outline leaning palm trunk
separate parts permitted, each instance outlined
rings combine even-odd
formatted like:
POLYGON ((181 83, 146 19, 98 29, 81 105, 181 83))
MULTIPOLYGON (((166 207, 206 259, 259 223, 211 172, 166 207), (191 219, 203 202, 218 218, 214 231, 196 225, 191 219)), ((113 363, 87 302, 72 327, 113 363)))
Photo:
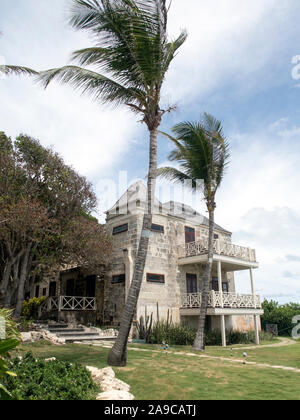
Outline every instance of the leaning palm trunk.
POLYGON ((209 230, 208 253, 208 261, 205 270, 203 279, 202 296, 198 325, 198 329, 195 341, 193 347, 194 350, 199 351, 205 351, 205 326, 207 314, 209 294, 210 292, 210 283, 212 272, 213 259, 214 251, 214 210, 210 209, 209 212, 209 230))
POLYGON ((150 157, 148 181, 147 194, 147 207, 144 214, 142 230, 136 259, 134 272, 127 299, 123 312, 121 322, 119 334, 115 344, 111 350, 108 357, 108 364, 112 366, 126 366, 127 360, 127 344, 133 320, 135 315, 142 282, 143 280, 144 272, 148 250, 152 220, 156 182, 157 160, 157 141, 158 129, 156 128, 150 132, 150 157))

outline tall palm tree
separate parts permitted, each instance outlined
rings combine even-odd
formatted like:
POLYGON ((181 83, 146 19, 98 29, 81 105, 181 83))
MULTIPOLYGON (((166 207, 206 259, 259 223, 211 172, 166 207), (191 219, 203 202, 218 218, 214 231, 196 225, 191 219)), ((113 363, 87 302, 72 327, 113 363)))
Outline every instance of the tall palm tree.
POLYGON ((176 125, 172 130, 176 137, 163 133, 174 143, 176 148, 171 153, 169 157, 171 161, 179 163, 180 169, 169 167, 161 168, 157 171, 159 175, 173 181, 182 183, 188 181, 194 191, 202 184, 198 181, 203 181, 203 193, 209 215, 209 228, 208 259, 204 273, 202 289, 202 300, 201 304, 197 335, 193 346, 194 350, 202 351, 205 349, 204 338, 205 323, 207 311, 213 260, 214 248, 214 214, 216 206, 215 197, 217 191, 221 184, 224 174, 224 172, 229 160, 229 146, 224 136, 221 123, 212 116, 208 114, 204 114, 203 121, 195 123, 189 122, 184 122, 176 125))
POLYGON ((69 84, 82 92, 103 103, 113 103, 117 105, 126 105, 135 113, 140 114, 150 133, 150 151, 148 179, 147 209, 144 216, 143 224, 133 277, 121 321, 120 331, 115 344, 108 357, 109 365, 125 366, 127 358, 127 343, 139 296, 148 249, 154 199, 157 164, 157 139, 158 131, 163 115, 172 109, 163 110, 160 105, 161 91, 165 77, 171 63, 179 49, 185 41, 187 36, 185 30, 173 41, 168 40, 167 31, 168 7, 165 0, 73 0, 70 23, 77 29, 88 30, 94 37, 96 41, 96 46, 73 52, 72 59, 82 67, 68 65, 64 67, 41 72, 39 78, 45 88, 55 79, 63 83, 69 84), (95 67, 95 71, 85 68, 90 65, 95 67))

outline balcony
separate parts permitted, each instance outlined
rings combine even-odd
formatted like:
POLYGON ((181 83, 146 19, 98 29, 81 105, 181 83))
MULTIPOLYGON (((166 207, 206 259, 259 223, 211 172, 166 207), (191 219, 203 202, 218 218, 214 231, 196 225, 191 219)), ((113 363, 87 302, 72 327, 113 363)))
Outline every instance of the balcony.
MULTIPOLYGON (((252 295, 229 293, 223 293, 212 291, 209 293, 208 308, 235 309, 260 309, 262 308, 260 296, 258 295, 252 295)), ((202 299, 202 293, 196 293, 194 294, 183 294, 181 300, 181 305, 182 309, 187 309, 200 308, 202 299)))
MULTIPOLYGON (((218 239, 214 241, 214 255, 213 260, 216 262, 222 262, 223 268, 227 271, 233 271, 244 270, 250 268, 258 268, 259 265, 256 258, 256 251, 253 249, 225 242, 218 239)), ((179 265, 193 264, 198 263, 202 264, 207 261, 208 247, 208 239, 202 239, 202 240, 178 246, 179 265)))

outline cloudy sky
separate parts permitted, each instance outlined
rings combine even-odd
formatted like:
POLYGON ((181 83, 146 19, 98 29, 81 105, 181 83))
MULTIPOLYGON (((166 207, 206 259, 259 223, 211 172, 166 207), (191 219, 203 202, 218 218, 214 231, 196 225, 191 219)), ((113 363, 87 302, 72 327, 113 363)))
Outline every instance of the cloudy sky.
MULTIPOLYGON (((261 267, 256 272, 256 288, 261 295, 281 302, 300 301, 300 149, 299 145, 300 129, 300 28, 298 18, 300 11, 300 0, 174 0, 170 16, 170 35, 176 36, 181 28, 187 28, 189 35, 188 41, 174 62, 165 84, 163 95, 163 104, 176 104, 178 110, 165 118, 162 129, 168 130, 177 122, 184 120, 197 120, 203 111, 209 112, 222 121, 231 146, 231 163, 218 197, 217 222, 232 232, 235 243, 256 248, 261 267)), ((128 182, 145 177, 147 170, 148 141, 146 129, 125 109, 109 109, 80 96, 67 87, 54 84, 45 92, 28 78, 0 78, 0 129, 12 137, 22 132, 38 138, 45 145, 51 145, 64 156, 65 160, 94 183, 99 199, 99 218, 103 221, 103 212, 117 199, 117 189, 122 193, 125 187, 124 180, 118 188, 111 187, 113 182, 118 185, 119 171, 127 171, 128 182)), ((25 65, 40 70, 67 64, 72 50, 93 45, 85 33, 74 31, 67 23, 69 0, 0 0, 0 63, 25 65)), ((170 149, 169 142, 161 137, 159 141, 159 163, 165 163, 170 149)), ((237 275, 237 289, 242 292, 250 292, 250 282, 246 273, 237 275)), ((170 198, 165 192, 162 198, 166 201, 170 198)), ((198 209, 205 211, 202 204, 198 209)))

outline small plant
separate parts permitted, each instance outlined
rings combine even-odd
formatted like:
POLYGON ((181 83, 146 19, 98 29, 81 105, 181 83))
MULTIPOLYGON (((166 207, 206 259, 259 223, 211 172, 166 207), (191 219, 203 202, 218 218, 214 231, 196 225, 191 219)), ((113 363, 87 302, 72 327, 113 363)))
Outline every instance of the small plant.
POLYGON ((8 400, 12 398, 11 394, 8 390, 6 385, 9 376, 16 376, 11 370, 9 360, 10 357, 9 352, 14 349, 19 345, 20 341, 20 335, 17 324, 12 320, 12 311, 5 309, 0 309, 0 317, 4 318, 5 326, 5 339, 0 340, 0 400, 8 400))
POLYGON ((39 298, 34 298, 27 301, 24 301, 23 304, 22 316, 27 320, 31 320, 39 318, 38 317, 38 311, 39 307, 46 299, 46 297, 43 297, 39 298))
POLYGON ((153 320, 153 312, 150 317, 147 314, 147 307, 145 307, 145 319, 142 315, 140 318, 140 321, 137 322, 137 324, 138 338, 141 340, 145 340, 146 343, 150 343, 151 341, 152 330, 153 320))
POLYGON ((85 367, 77 364, 72 364, 60 361, 52 361, 46 362, 40 358, 36 360, 31 353, 27 353, 23 359, 15 358, 11 363, 11 367, 18 377, 10 377, 7 382, 7 386, 14 400, 93 400, 99 390, 93 381, 91 375, 85 367))

